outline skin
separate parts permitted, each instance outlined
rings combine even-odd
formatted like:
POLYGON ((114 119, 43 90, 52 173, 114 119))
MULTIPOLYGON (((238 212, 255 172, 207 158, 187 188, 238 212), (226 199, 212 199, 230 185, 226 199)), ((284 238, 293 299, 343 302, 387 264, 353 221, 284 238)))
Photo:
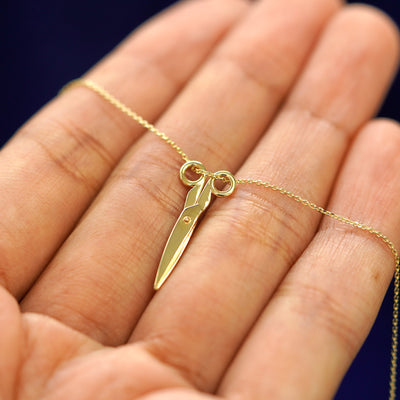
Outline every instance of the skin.
MULTIPOLYGON (((373 236, 327 218, 275 192, 252 185, 240 185, 233 196, 213 202, 175 270, 160 291, 155 294, 151 286, 166 239, 182 208, 187 191, 177 176, 182 160, 173 150, 86 88, 76 87, 62 94, 34 116, 0 152, 0 283, 0 399, 201 400, 212 399, 331 399, 351 362, 369 332, 393 274, 395 260, 386 246, 373 236)), ((400 127, 395 121, 371 119, 379 106, 395 72, 399 53, 398 30, 383 13, 363 5, 345 6, 335 0, 261 0, 257 2, 194 0, 181 3, 143 26, 87 74, 177 142, 192 159, 202 161, 210 171, 226 169, 239 176, 274 182, 335 212, 372 225, 400 245, 400 127)))

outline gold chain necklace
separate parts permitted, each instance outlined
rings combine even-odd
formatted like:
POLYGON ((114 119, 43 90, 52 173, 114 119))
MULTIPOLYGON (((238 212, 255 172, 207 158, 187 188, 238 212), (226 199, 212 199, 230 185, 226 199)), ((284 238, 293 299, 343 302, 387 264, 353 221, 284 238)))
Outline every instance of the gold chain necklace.
POLYGON ((395 400, 396 390, 398 340, 399 310, 400 275, 399 254, 392 241, 381 232, 372 227, 337 214, 325 209, 306 199, 286 189, 271 183, 252 179, 235 178, 229 171, 209 172, 199 161, 191 161, 184 151, 169 137, 117 99, 101 86, 90 80, 84 79, 77 79, 66 85, 62 91, 74 86, 83 86, 89 88, 122 112, 171 146, 183 159, 184 163, 180 170, 180 177, 184 184, 194 187, 188 192, 184 208, 173 229, 165 247, 154 284, 154 288, 158 290, 171 273, 187 245, 201 213, 209 206, 212 194, 221 197, 226 197, 233 193, 237 184, 255 184, 278 192, 309 208, 343 223, 370 233, 381 240, 389 248, 393 255, 395 263, 391 353, 389 396, 389 400, 395 400), (227 190, 216 189, 215 180, 221 180, 230 184, 227 190), (186 175, 187 169, 191 169, 201 176, 196 180, 191 180, 186 175))

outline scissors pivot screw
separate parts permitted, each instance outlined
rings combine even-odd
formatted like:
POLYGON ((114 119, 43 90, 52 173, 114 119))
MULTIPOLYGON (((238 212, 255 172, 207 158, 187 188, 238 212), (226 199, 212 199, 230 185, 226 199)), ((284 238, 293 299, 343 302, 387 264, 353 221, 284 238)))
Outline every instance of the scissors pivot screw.
POLYGON ((191 222, 191 218, 188 216, 186 216, 183 218, 183 222, 187 224, 189 224, 191 222))

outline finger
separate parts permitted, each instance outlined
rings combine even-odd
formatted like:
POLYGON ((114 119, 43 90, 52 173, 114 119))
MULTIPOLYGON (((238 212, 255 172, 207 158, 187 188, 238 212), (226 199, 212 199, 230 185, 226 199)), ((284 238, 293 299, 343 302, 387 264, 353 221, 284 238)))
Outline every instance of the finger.
POLYGON ((137 399, 138 400, 223 400, 222 398, 211 395, 200 393, 192 389, 169 389, 160 391, 146 395, 137 399))
POLYGON ((60 366, 51 377, 40 394, 40 398, 44 400, 67 400, 73 398, 79 400, 104 399, 135 400, 144 395, 161 391, 167 392, 172 389, 180 389, 189 393, 190 385, 173 370, 167 367, 161 362, 137 347, 133 346, 121 346, 117 348, 106 348, 92 352, 84 357, 76 357, 73 361, 60 366))
POLYGON ((22 354, 21 346, 23 339, 23 334, 19 308, 17 303, 14 298, 2 288, 0 286, 0 325, 2 328, 0 332, 0 375, 1 379, 0 394, 0 398, 5 399, 12 399, 15 393, 15 389, 18 381, 18 370, 20 365, 22 354))
MULTIPOLYGON (((69 92, 55 100, 28 123, 21 130, 2 151, 0 157, 0 208, 2 212, 0 227, 0 282, 19 298, 24 293, 73 227, 123 153, 143 132, 142 128, 134 124, 127 118, 115 113, 114 108, 86 90, 77 89, 69 92)), ((243 1, 222 2, 204 1, 192 1, 179 5, 140 29, 109 57, 100 63, 89 75, 112 90, 127 103, 152 120, 162 112, 221 37, 247 9, 243 1)))
MULTIPOLYGON (((240 392, 244 398, 259 399, 325 399, 332 398, 343 376, 367 335, 375 319, 394 270, 394 256, 384 243, 373 235, 355 228, 341 225, 332 220, 326 220, 305 252, 288 274, 259 320, 228 372, 219 392, 229 398, 232 394, 240 392), (261 371, 265 379, 260 378, 261 371)), ((400 193, 400 126, 388 121, 378 121, 368 125, 359 136, 353 146, 339 179, 329 208, 357 220, 364 221, 393 238, 400 237, 400 206, 398 200, 400 193)))
MULTIPOLYGON (((177 177, 181 162, 173 151, 156 137, 146 136, 132 150, 112 177, 96 203, 23 303, 23 308, 48 314, 108 344, 119 344, 127 340, 133 327, 153 294, 152 288, 156 269, 167 237, 184 203, 185 189, 177 177)), ((237 168, 257 141, 292 83, 310 51, 317 35, 328 18, 337 8, 336 1, 315 1, 307 7, 299 0, 289 0, 284 3, 265 1, 256 4, 248 16, 214 52, 207 63, 192 80, 156 126, 173 134, 173 139, 195 159, 206 160, 206 166, 212 170, 224 166, 233 169, 237 168), (272 23, 265 24, 267 17, 272 23)))
POLYGON ((0 286, 0 324, 1 328, 0 335, 0 376, 1 380, 0 391, 1 399, 7 400, 14 399, 17 392, 21 398, 39 398, 40 395, 50 376, 54 374, 55 370, 71 359, 99 349, 102 347, 88 338, 44 316, 26 314, 22 315, 14 298, 4 288, 0 286))
MULTIPOLYGON (((240 186, 233 197, 214 204, 172 276, 150 304, 134 332, 133 340, 142 341, 148 350, 181 371, 197 387, 212 391, 238 347, 291 265, 301 254, 314 234, 319 222, 319 214, 279 193, 252 185, 240 186), (213 362, 209 362, 210 351, 213 362)), ((275 182, 320 204, 325 203, 354 129, 370 117, 391 78, 398 53, 396 32, 388 21, 379 14, 364 7, 350 7, 337 14, 328 27, 292 94, 266 135, 237 175, 275 182), (315 79, 319 75, 318 90, 308 90, 315 79), (371 78, 376 76, 376 83, 369 85, 371 78)))

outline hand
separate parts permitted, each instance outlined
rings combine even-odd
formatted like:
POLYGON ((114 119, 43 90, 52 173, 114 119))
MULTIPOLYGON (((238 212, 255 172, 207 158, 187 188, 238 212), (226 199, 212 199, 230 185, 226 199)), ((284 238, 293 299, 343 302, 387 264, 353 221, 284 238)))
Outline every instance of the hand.
MULTIPOLYGON (((182 160, 171 148, 86 88, 73 88, 57 98, 28 122, 0 153, 0 184, 2 216, 0 226, 0 278, 4 288, 0 293, 0 399, 138 399, 142 400, 267 399, 330 399, 372 325, 394 270, 393 255, 381 241, 369 234, 321 216, 281 194, 253 185, 240 185, 233 196, 213 202, 177 267, 160 291, 154 294, 152 286, 162 250, 174 223, 183 206, 187 190, 177 177, 182 160)), ((266 180, 280 185, 335 212, 369 224, 387 234, 399 247, 400 221, 400 128, 394 121, 371 120, 394 73, 398 55, 398 33, 385 15, 364 6, 340 7, 338 0, 232 1, 186 1, 145 25, 87 75, 174 139, 192 159, 202 161, 210 171, 226 169, 240 177, 266 180)))

